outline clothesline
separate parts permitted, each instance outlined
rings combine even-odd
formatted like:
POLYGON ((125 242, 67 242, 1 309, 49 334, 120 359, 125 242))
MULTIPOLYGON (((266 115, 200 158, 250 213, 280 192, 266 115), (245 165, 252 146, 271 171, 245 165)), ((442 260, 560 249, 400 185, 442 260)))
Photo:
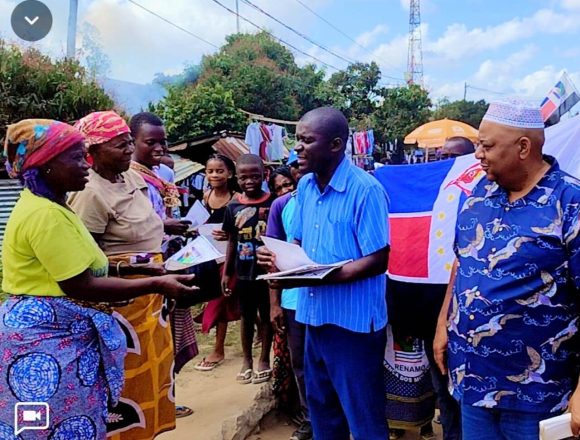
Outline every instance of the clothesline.
POLYGON ((274 123, 290 125, 297 125, 299 121, 292 121, 276 119, 265 117, 263 115, 259 115, 254 113, 248 112, 242 109, 238 109, 238 112, 239 111, 250 116, 250 118, 266 122, 270 122, 274 123))

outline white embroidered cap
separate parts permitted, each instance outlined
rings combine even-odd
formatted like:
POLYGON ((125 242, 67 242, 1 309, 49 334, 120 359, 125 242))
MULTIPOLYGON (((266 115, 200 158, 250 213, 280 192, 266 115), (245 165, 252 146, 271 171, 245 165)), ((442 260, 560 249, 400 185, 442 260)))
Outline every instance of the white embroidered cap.
POLYGON ((539 106, 533 105, 528 102, 516 100, 505 100, 492 102, 482 120, 485 120, 503 125, 513 127, 520 128, 543 129, 544 123, 539 106))

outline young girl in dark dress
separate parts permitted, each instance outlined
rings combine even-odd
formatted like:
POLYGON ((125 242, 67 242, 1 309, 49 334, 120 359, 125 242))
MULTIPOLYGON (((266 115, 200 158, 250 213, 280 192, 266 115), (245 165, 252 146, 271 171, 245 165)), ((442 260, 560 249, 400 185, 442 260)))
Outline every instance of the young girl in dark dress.
MULTIPOLYGON (((219 154, 215 154, 209 158, 206 164, 206 175, 210 188, 204 195, 203 203, 210 214, 207 224, 222 224, 227 205, 238 191, 237 182, 235 176, 235 163, 227 157, 219 154)), ((225 356, 224 345, 227 332, 228 322, 240 320, 239 307, 237 298, 221 296, 208 302, 202 314, 195 319, 202 322, 202 331, 206 333, 215 326, 216 330, 216 342, 213 352, 203 359, 194 368, 201 371, 210 371, 223 362, 225 356)), ((213 238, 220 241, 227 241, 227 235, 220 227, 212 231, 213 238)), ((219 283, 214 288, 220 290, 219 283)))

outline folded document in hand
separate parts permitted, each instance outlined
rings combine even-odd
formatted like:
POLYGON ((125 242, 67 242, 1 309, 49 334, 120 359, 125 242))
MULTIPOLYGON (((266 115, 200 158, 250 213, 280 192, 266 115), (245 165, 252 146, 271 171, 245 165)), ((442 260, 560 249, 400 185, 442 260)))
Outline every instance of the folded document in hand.
POLYGON ((165 268, 169 271, 176 271, 181 270, 206 262, 219 259, 224 256, 203 236, 200 236, 195 239, 184 246, 183 248, 168 259, 165 264, 165 268))
POLYGON ((261 237, 267 248, 276 255, 276 266, 282 271, 259 276, 257 279, 262 280, 273 280, 310 279, 323 279, 328 275, 352 260, 348 260, 329 264, 320 264, 316 263, 309 258, 301 247, 295 244, 289 243, 269 237, 261 237))
POLYGON ((573 435, 571 429, 571 413, 566 413, 562 415, 540 421, 540 440, 557 440, 573 438, 573 435))

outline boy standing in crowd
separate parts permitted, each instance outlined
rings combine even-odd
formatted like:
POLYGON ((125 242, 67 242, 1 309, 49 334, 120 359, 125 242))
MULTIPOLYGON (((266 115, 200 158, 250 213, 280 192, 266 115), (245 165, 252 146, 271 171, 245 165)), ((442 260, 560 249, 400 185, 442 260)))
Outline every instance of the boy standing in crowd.
POLYGON ((267 282, 255 280, 260 272, 256 257, 256 251, 266 230, 266 224, 272 199, 271 195, 261 189, 264 178, 264 166, 262 161, 257 155, 245 154, 238 159, 236 169, 239 184, 243 194, 234 197, 227 207, 222 229, 229 235, 229 240, 222 283, 223 294, 228 297, 232 292, 231 281, 235 274, 236 280, 235 287, 240 301, 241 323, 241 340, 244 359, 241 370, 237 377, 237 381, 242 384, 267 382, 273 373, 270 367, 270 351, 272 340, 272 333, 269 314, 269 291, 267 282), (252 345, 256 315, 259 310, 260 316, 261 352, 257 370, 253 370, 252 345))

